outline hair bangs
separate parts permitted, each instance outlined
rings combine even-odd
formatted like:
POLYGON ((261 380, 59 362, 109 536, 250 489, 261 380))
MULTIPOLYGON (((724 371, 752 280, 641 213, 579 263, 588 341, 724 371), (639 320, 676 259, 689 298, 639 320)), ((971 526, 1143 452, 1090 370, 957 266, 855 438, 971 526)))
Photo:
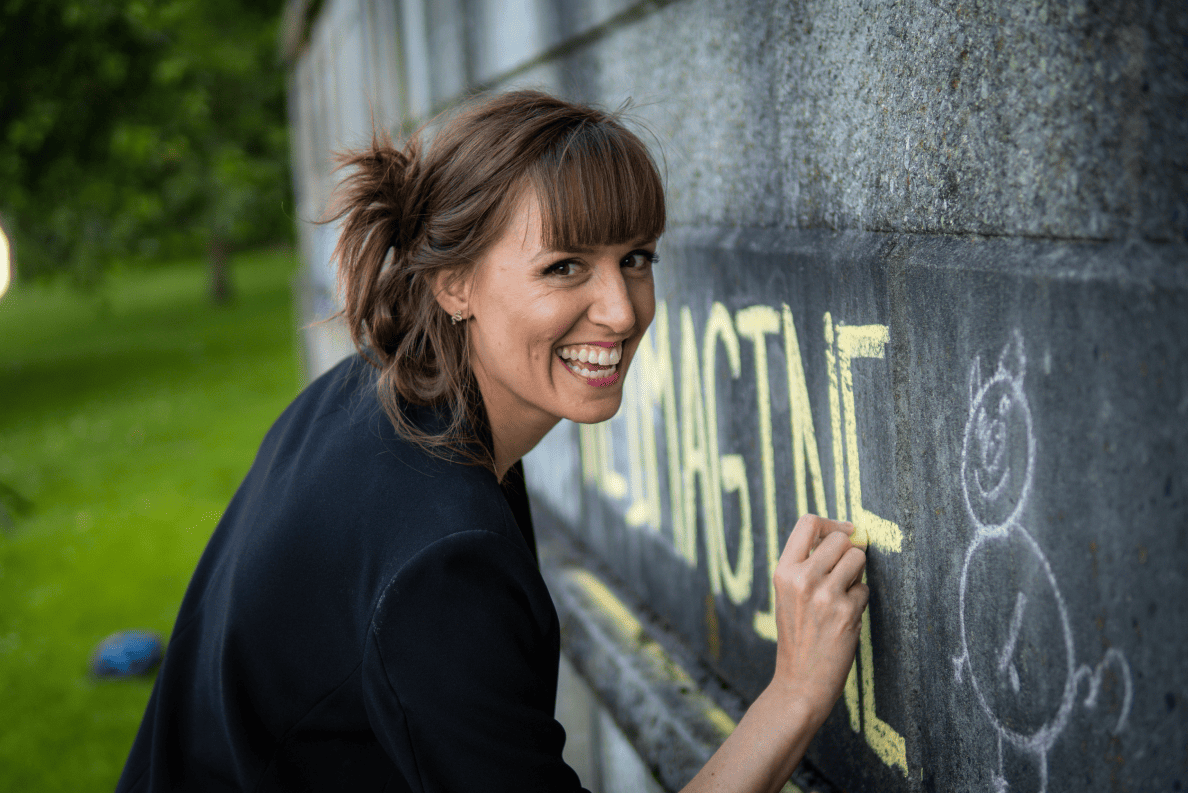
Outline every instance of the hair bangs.
POLYGON ((597 124, 584 123, 562 138, 531 167, 528 177, 537 197, 541 214, 543 243, 554 250, 572 250, 656 239, 663 233, 667 221, 662 183, 656 164, 640 140, 614 121, 597 124))

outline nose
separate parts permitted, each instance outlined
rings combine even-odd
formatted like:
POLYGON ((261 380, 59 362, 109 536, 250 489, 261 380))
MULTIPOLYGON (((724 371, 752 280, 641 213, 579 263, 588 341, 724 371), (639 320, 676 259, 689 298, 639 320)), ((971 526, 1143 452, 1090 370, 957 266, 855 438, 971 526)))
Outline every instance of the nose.
POLYGON ((604 327, 616 335, 626 335, 633 330, 636 323, 636 314, 635 307, 631 299, 631 293, 619 265, 616 261, 613 266, 600 268, 600 277, 591 281, 594 287, 592 301, 587 311, 588 318, 593 322, 604 327))

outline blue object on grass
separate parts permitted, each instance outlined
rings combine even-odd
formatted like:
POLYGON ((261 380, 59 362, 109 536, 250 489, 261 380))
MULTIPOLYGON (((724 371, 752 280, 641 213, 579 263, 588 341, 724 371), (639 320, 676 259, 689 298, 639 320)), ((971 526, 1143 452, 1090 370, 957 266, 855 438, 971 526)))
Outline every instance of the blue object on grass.
POLYGON ((103 640, 98 646, 92 658, 91 667, 95 675, 102 677, 125 677, 148 674, 159 665, 163 657, 163 644, 159 636, 150 632, 132 630, 115 633, 103 640))

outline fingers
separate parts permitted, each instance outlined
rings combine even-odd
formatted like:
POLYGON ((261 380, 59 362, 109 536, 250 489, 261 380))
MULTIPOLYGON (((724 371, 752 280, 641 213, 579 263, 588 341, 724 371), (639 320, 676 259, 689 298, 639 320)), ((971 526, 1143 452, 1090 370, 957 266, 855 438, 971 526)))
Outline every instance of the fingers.
POLYGON ((819 530, 818 522, 823 519, 811 514, 804 514, 797 522, 785 546, 782 556, 781 561, 785 561, 784 557, 793 563, 803 562, 807 558, 817 539, 819 530))
POLYGON ((808 514, 799 520, 786 545, 777 570, 777 576, 782 575, 793 583, 794 588, 803 592, 822 587, 852 601, 859 614, 864 609, 869 598, 869 589, 862 579, 866 562, 866 553, 850 541, 856 529, 852 523, 835 521, 808 514))
POLYGON ((848 537, 854 530, 853 524, 827 519, 811 514, 805 514, 799 519, 790 536, 784 550, 783 554, 788 555, 793 563, 799 563, 805 561, 809 555, 826 537, 835 532, 840 532, 848 537))
POLYGON ((866 554, 860 549, 852 546, 841 555, 832 569, 828 577, 833 585, 842 592, 846 591, 854 585, 859 583, 866 565, 866 554))
POLYGON ((853 585, 840 596, 848 601, 852 604, 853 625, 856 627, 860 624, 862 615, 868 604, 870 596, 870 589, 868 585, 859 581, 853 585))
POLYGON ((844 535, 849 537, 851 544, 864 550, 866 549, 866 532, 849 522, 829 520, 827 525, 821 527, 818 539, 814 545, 814 549, 826 538, 832 535, 844 535))
POLYGON ((843 555, 852 547, 845 533, 840 531, 833 531, 822 538, 816 549, 806 563, 809 568, 818 576, 826 576, 832 571, 843 555))
POLYGON ((852 599, 856 606, 859 614, 863 611, 869 602, 870 594, 870 589, 868 585, 861 582, 857 582, 846 591, 846 596, 852 599))

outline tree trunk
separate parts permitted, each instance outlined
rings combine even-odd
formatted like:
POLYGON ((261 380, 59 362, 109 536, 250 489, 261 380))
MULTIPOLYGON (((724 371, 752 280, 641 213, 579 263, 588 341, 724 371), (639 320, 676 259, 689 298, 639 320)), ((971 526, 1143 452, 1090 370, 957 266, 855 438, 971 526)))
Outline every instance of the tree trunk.
POLYGON ((225 305, 232 300, 234 292, 228 262, 228 247, 224 239, 219 234, 213 234, 210 239, 208 246, 208 266, 210 297, 213 303, 217 305, 225 305))

